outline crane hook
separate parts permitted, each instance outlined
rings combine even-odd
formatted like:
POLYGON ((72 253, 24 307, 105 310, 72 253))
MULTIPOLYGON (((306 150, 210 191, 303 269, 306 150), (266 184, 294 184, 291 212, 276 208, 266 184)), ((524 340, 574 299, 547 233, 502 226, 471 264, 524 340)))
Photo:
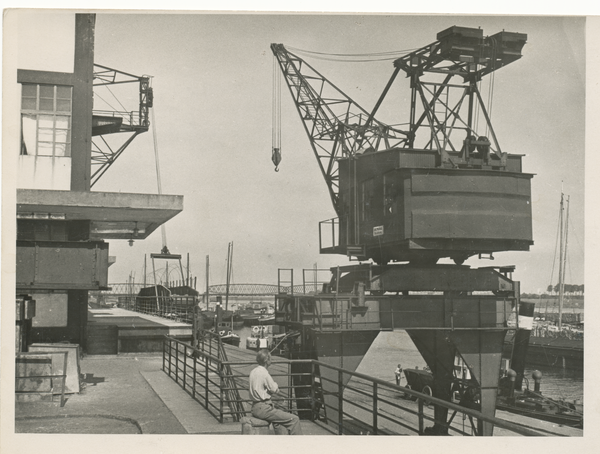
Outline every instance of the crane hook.
POLYGON ((275 171, 277 172, 279 171, 278 167, 280 162, 281 162, 281 153, 279 148, 273 147, 272 156, 272 162, 274 163, 275 167, 275 171))

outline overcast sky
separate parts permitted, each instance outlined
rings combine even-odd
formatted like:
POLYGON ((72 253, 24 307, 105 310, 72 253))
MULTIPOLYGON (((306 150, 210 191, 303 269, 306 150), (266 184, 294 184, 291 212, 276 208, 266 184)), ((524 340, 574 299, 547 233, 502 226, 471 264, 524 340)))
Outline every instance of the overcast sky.
MULTIPOLYGON (((561 188, 571 199, 567 283, 583 284, 584 216, 585 74, 585 19, 579 17, 340 15, 161 13, 97 13, 94 62, 137 75, 151 75, 154 92, 154 115, 163 193, 184 195, 184 211, 166 224, 167 245, 171 253, 190 254, 191 273, 198 278, 198 288, 205 288, 205 256, 211 256, 210 284, 224 283, 228 242, 234 242, 233 283, 277 283, 277 268, 294 268, 299 283, 301 269, 349 264, 345 256, 319 255, 318 222, 335 217, 327 189, 288 91, 282 89, 282 163, 276 173, 271 162, 273 57, 269 46, 272 42, 315 52, 336 54, 375 53, 413 49, 435 42, 437 33, 453 25, 482 28, 485 36, 504 30, 528 34, 522 58, 495 73, 492 120, 502 151, 523 155, 523 172, 535 174, 532 185, 534 244, 530 252, 496 253, 494 262, 470 259, 465 263, 472 266, 516 265, 515 279, 520 280, 524 292, 538 292, 557 282, 558 266, 555 261, 557 225, 561 188)), ((392 61, 353 63, 306 58, 308 62, 364 108, 371 111, 393 71, 392 61)), ((157 180, 152 130, 138 137, 94 187, 95 191, 157 193, 157 180)), ((110 241, 110 252, 118 260, 109 270, 109 283, 125 282, 130 275, 142 281, 144 255, 160 251, 162 243, 160 228, 144 241, 136 241, 131 248, 125 241, 110 241)), ((407 120, 409 111, 407 80, 400 76, 377 115, 379 119, 392 125, 407 120)), ((137 86, 111 88, 128 110, 137 109, 137 86)), ((95 109, 106 109, 105 100, 121 110, 109 91, 97 90, 95 109)), ((72 53, 65 52, 65 60, 72 60, 72 53)), ((27 54, 20 51, 22 66, 27 54)))
MULTIPOLYGON (((544 17, 486 17, 371 15, 209 14, 97 14, 95 62, 138 75, 152 74, 155 99, 154 108, 163 194, 184 194, 184 211, 166 225, 167 245, 172 253, 190 254, 192 273, 204 287, 205 255, 211 256, 211 284, 224 283, 228 242, 234 241, 233 283, 275 283, 278 268, 325 268, 349 263, 344 256, 319 256, 318 222, 336 216, 289 92, 282 91, 282 162, 276 174, 271 163, 272 54, 268 45, 274 42, 297 48, 326 53, 372 53, 417 48, 435 41, 437 33, 453 25, 482 28, 486 36, 504 30, 528 34, 522 59, 498 71, 495 76, 492 121, 503 151, 523 155, 523 171, 535 174, 532 189, 535 246, 529 252, 498 253, 494 262, 469 259, 469 266, 516 265, 514 278, 521 281, 523 292, 543 291, 550 282, 554 260, 561 186, 571 198, 567 283, 583 284, 584 212, 585 18, 544 17)), ((152 131, 136 139, 93 189, 98 191, 155 192, 157 187, 152 131)), ((392 61, 360 64, 307 59, 317 70, 369 111, 373 106, 393 71, 392 61)), ((149 239, 129 247, 126 242, 111 241, 110 252, 118 261, 109 270, 109 282, 125 282, 131 272, 141 281, 144 255, 162 249, 161 233, 157 230, 149 239)), ((406 81, 399 78, 386 103, 384 122, 397 123, 407 118, 408 110, 406 81)), ((555 264, 553 284, 559 273, 555 264)))

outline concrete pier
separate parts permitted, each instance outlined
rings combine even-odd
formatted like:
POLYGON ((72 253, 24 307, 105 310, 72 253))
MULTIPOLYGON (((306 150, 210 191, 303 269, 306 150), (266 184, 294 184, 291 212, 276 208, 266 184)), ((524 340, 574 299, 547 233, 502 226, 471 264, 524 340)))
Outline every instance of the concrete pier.
POLYGON ((192 326, 188 323, 140 313, 118 308, 110 308, 106 309, 88 309, 88 328, 116 326, 118 346, 117 353, 161 352, 164 336, 170 336, 185 342, 190 342, 192 338, 192 326))

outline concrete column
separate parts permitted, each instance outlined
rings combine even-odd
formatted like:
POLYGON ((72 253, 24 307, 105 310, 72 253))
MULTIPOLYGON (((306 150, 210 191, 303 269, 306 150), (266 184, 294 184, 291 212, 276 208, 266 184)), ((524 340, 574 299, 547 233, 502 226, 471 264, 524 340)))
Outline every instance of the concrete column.
POLYGON ((76 14, 75 41, 75 54, 73 83, 71 141, 71 191, 89 191, 91 182, 91 145, 93 98, 94 33, 95 25, 95 14, 76 14))

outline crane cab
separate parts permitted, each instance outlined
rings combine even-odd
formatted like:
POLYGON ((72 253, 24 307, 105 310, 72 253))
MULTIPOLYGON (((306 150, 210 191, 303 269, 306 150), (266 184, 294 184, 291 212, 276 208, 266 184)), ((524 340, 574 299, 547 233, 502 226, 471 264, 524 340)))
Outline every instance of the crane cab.
POLYGON ((340 215, 337 219, 321 222, 321 253, 344 254, 360 260, 371 259, 380 264, 398 261, 405 261, 431 264, 442 258, 449 258, 460 264, 470 256, 505 251, 527 251, 532 244, 531 174, 521 173, 521 155, 506 155, 505 166, 495 166, 492 159, 488 165, 450 168, 437 166, 437 153, 429 150, 396 149, 361 154, 338 160, 340 183, 340 215))

